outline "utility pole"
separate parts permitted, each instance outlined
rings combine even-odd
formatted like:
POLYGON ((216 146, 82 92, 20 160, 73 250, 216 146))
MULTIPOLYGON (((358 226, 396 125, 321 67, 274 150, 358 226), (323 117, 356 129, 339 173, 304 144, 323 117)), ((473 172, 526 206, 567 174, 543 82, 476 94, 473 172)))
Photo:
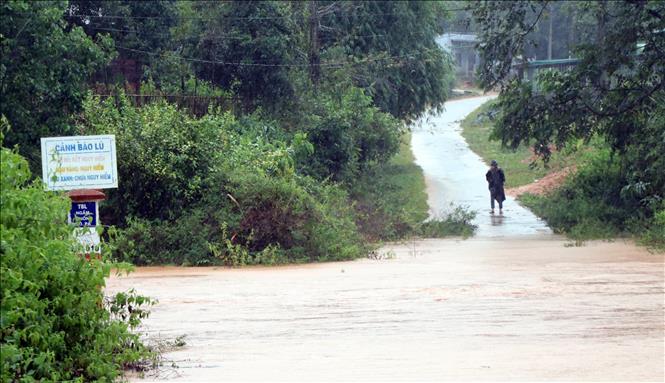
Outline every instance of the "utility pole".
POLYGON ((575 40, 576 38, 575 31, 577 18, 576 20, 576 10, 574 7, 571 12, 571 20, 569 37, 569 41, 567 49, 568 49, 568 58, 572 58, 572 47, 576 44, 575 40))
POLYGON ((553 7, 552 5, 548 5, 549 9, 549 25, 548 46, 548 60, 552 60, 553 30, 553 7))

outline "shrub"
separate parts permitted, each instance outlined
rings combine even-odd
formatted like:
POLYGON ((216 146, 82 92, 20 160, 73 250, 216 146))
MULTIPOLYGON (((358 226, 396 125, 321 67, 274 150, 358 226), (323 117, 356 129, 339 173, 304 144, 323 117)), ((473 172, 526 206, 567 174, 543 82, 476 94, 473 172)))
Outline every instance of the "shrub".
POLYGON ((309 139, 314 147, 314 154, 301 163, 304 172, 319 179, 331 178, 331 180, 352 184, 360 173, 373 165, 386 162, 399 150, 400 138, 403 126, 398 120, 374 107, 371 98, 363 93, 361 89, 351 87, 338 99, 323 96, 318 99, 308 121, 304 122, 309 139))
POLYGON ((217 175, 200 203, 183 211, 181 217, 172 222, 157 220, 130 220, 119 241, 116 257, 136 264, 169 263, 192 265, 222 264, 226 265, 269 264, 353 259, 365 255, 368 250, 364 245, 355 225, 346 194, 340 189, 330 185, 322 185, 304 177, 275 177, 252 172, 239 171, 231 174, 221 172, 217 175))
POLYGON ((417 226, 427 218, 428 208, 424 191, 424 180, 421 169, 409 160, 400 158, 399 164, 396 160, 384 165, 380 165, 363 173, 351 187, 351 195, 355 203, 357 223, 362 233, 370 240, 397 240, 415 234, 417 226))
POLYGON ((646 230, 644 230, 640 239, 641 243, 655 250, 661 251, 665 251, 665 203, 664 203, 660 210, 656 212, 652 220, 648 221, 646 230))
POLYGON ((1 292, 0 325, 1 381, 85 381, 100 380, 113 381, 121 374, 123 366, 143 358, 147 353, 137 336, 129 331, 147 313, 139 307, 150 300, 132 294, 122 294, 106 300, 101 289, 113 265, 95 259, 88 261, 75 254, 75 243, 72 237, 72 228, 64 223, 69 209, 69 200, 63 195, 44 191, 39 181, 27 183, 31 176, 27 162, 15 153, 2 147, 0 157, 1 170, 0 267, 1 292))
POLYGON ((661 201, 660 196, 652 194, 648 199, 641 193, 630 191, 628 186, 632 185, 629 179, 631 174, 626 172, 625 158, 606 150, 599 150, 590 161, 583 166, 559 188, 546 196, 523 195, 520 200, 546 220, 555 231, 568 234, 571 238, 580 240, 610 238, 620 235, 635 234, 642 237, 645 244, 652 243, 656 246, 665 241, 661 226, 662 208, 658 209, 653 201, 661 201))
POLYGON ((625 230, 625 222, 630 213, 622 202, 620 194, 622 179, 620 168, 618 161, 610 156, 609 151, 603 149, 590 162, 580 167, 578 173, 568 178, 562 186, 547 197, 524 196, 520 198, 540 216, 544 218, 556 232, 567 233, 576 239, 593 238, 605 238, 613 236, 625 230))
POLYGON ((449 236, 461 236, 465 238, 472 236, 477 227, 471 223, 477 214, 473 211, 469 211, 467 207, 459 206, 453 206, 452 203, 450 212, 444 212, 437 216, 420 224, 415 230, 418 235, 430 238, 437 238, 449 236))
POLYGON ((116 100, 110 98, 103 101, 90 96, 84 103, 84 112, 79 121, 79 131, 84 134, 115 134, 118 160, 119 187, 109 191, 108 200, 105 204, 102 218, 105 223, 124 224, 125 217, 136 217, 148 219, 173 219, 180 215, 180 211, 201 197, 205 179, 214 169, 225 150, 230 139, 226 133, 227 127, 235 122, 233 115, 213 112, 199 119, 194 119, 167 102, 156 102, 140 108, 133 107, 121 93, 116 100))

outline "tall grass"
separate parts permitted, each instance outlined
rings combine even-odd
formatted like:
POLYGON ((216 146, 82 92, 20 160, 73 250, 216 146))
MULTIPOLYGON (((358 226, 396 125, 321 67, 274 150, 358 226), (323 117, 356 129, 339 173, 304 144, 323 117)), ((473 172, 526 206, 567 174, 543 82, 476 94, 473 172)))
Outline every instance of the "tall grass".
POLYGON ((598 150, 598 152, 558 189, 545 196, 523 195, 519 200, 548 222, 555 232, 564 233, 574 240, 607 239, 619 237, 636 237, 640 243, 658 250, 665 250, 665 202, 661 201, 653 206, 645 206, 642 200, 622 193, 626 182, 620 159, 612 155, 608 149, 598 150))
POLYGON ((350 194, 355 203, 357 215, 357 225, 366 238, 373 241, 404 239, 413 236, 437 237, 458 236, 468 237, 474 233, 475 227, 470 222, 473 218, 473 214, 460 207, 454 209, 449 213, 428 221, 428 209, 425 180, 422 169, 415 164, 410 145, 410 135, 406 134, 402 139, 399 153, 388 162, 363 174, 352 188, 350 194))
MULTIPOLYGON (((512 188, 532 183, 553 172, 561 170, 569 166, 579 164, 580 156, 571 154, 571 150, 560 152, 554 152, 550 161, 547 165, 537 160, 529 146, 522 146, 514 150, 502 146, 500 141, 491 140, 493 125, 492 116, 496 115, 495 100, 490 100, 471 113, 461 122, 462 134, 472 150, 480 156, 488 165, 492 159, 497 161, 506 174, 506 188, 512 188)), ((577 149, 578 145, 572 148, 577 149)))

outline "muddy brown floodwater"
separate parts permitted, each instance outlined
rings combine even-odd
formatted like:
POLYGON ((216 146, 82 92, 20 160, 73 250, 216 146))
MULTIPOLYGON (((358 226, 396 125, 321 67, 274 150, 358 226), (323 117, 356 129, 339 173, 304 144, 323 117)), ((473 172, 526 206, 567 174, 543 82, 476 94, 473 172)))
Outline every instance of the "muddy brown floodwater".
POLYGON ((665 381, 665 280, 664 257, 626 242, 592 242, 580 247, 569 247, 566 240, 555 235, 529 211, 509 198, 504 218, 487 215, 488 198, 483 176, 485 166, 460 137, 457 121, 483 102, 483 98, 448 102, 446 112, 427 121, 413 135, 414 153, 427 178, 429 201, 433 214, 445 209, 449 202, 463 203, 481 211, 475 221, 480 230, 474 239, 421 240, 385 246, 379 251, 380 259, 280 267, 212 268, 146 267, 124 277, 112 276, 107 282, 107 293, 131 289, 159 300, 141 329, 149 342, 172 341, 184 335, 185 345, 164 354, 164 367, 147 373, 146 380, 203 381, 357 381, 528 380, 587 381, 592 380, 665 381))
POLYGON ((148 374, 148 379, 170 379, 178 381, 279 380, 299 381, 342 380, 595 380, 664 381, 663 257, 625 243, 590 243, 583 247, 565 247, 562 239, 534 239, 508 240, 491 239, 449 240, 426 240, 385 247, 381 253, 393 256, 389 259, 270 268, 142 268, 126 277, 109 279, 109 291, 133 289, 160 300, 143 328, 149 338, 171 340, 185 334, 186 346, 166 354, 166 368, 148 374), (168 368, 174 362, 179 368, 168 368))

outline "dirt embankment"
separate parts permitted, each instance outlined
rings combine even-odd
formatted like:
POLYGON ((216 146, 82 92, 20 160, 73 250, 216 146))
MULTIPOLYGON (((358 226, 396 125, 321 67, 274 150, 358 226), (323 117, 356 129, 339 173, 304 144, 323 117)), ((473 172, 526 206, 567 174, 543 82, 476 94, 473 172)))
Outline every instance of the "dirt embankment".
POLYGON ((521 195, 526 193, 538 195, 544 195, 562 184, 566 178, 568 176, 576 171, 576 166, 570 166, 558 171, 551 173, 532 183, 513 188, 506 189, 506 194, 513 197, 518 197, 521 195))

